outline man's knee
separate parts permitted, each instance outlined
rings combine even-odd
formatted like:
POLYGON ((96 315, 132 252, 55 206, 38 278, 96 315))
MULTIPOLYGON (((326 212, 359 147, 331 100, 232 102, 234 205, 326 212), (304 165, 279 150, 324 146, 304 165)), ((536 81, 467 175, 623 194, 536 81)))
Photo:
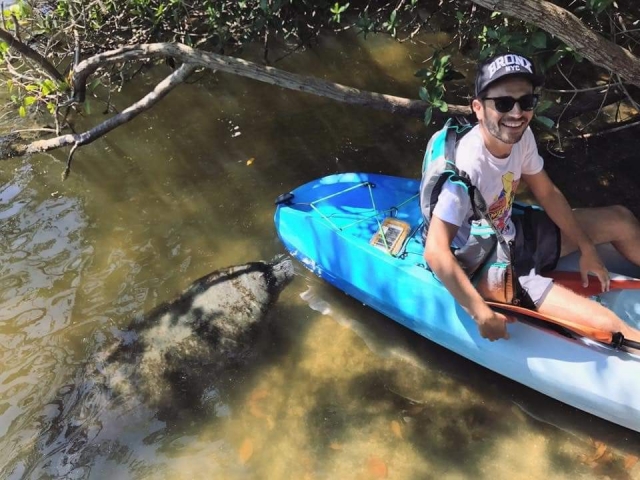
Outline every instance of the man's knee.
POLYGON ((624 229, 619 233, 624 233, 635 236, 640 232, 640 224, 633 212, 623 205, 614 205, 607 208, 610 210, 611 217, 610 218, 615 220, 617 228, 624 229))

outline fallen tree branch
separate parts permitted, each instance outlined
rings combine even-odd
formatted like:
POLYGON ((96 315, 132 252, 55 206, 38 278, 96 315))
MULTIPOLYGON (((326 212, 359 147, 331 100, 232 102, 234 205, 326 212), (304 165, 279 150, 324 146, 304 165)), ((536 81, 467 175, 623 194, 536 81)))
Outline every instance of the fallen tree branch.
MULTIPOLYGON (((422 117, 428 105, 426 102, 373 92, 365 91, 332 82, 288 72, 271 67, 259 65, 249 61, 194 49, 181 43, 156 43, 128 46, 96 55, 79 63, 73 73, 72 83, 76 100, 83 101, 88 77, 99 68, 124 61, 143 60, 154 58, 171 58, 203 67, 249 78, 273 85, 320 96, 349 104, 362 106, 390 112, 422 117)), ((468 116, 472 113, 469 106, 450 105, 447 114, 468 116)))
MULTIPOLYGON (((283 71, 272 67, 263 66, 244 60, 194 49, 183 44, 175 43, 158 43, 128 46, 98 54, 80 62, 75 66, 71 79, 74 95, 70 101, 83 102, 86 94, 86 84, 89 77, 99 69, 129 61, 139 61, 162 58, 179 60, 183 62, 183 67, 159 84, 150 94, 115 116, 82 134, 73 133, 27 143, 20 138, 13 137, 0 140, 0 159, 4 159, 46 151, 67 146, 74 145, 64 176, 68 174, 70 164, 77 147, 90 143, 117 127, 127 122, 141 112, 152 106, 196 68, 201 67, 242 76, 277 86, 329 98, 341 102, 390 112, 422 117, 429 104, 421 100, 416 100, 361 90, 336 83, 283 71)), ((449 105, 448 115, 470 116, 472 112, 469 106, 449 105)))
POLYGON ((603 37, 587 27, 572 13, 546 0, 471 0, 476 4, 494 11, 498 11, 536 25, 551 34, 559 38, 573 49, 596 65, 602 66, 618 74, 630 83, 640 87, 640 59, 627 50, 603 37))
POLYGON ((180 68, 164 79, 149 93, 137 102, 125 109, 120 113, 112 117, 93 128, 85 132, 77 134, 69 134, 47 139, 39 140, 26 144, 13 143, 0 149, 0 158, 2 159, 47 151, 70 145, 74 145, 68 160, 64 176, 68 175, 72 157, 77 147, 88 144, 119 126, 129 121, 141 113, 149 109, 187 78, 197 67, 192 64, 183 64, 180 68))

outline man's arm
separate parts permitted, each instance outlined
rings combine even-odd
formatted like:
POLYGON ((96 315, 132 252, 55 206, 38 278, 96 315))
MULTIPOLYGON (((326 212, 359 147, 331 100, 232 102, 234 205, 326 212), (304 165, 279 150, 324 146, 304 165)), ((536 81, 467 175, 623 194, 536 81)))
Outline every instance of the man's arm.
POLYGON ((544 170, 536 174, 530 175, 522 175, 523 181, 528 185, 538 202, 561 231, 565 235, 577 246, 581 253, 580 268, 584 286, 588 286, 588 272, 594 273, 599 279, 604 292, 609 289, 609 275, 597 252, 594 244, 578 223, 574 214, 564 195, 550 179, 544 170))
POLYGON ((451 251, 450 246, 457 232, 458 227, 433 216, 428 229, 424 254, 425 259, 429 266, 453 296, 477 323, 482 336, 492 341, 502 338, 509 339, 506 327, 506 322, 511 320, 505 316, 492 310, 481 297, 459 264, 451 251))

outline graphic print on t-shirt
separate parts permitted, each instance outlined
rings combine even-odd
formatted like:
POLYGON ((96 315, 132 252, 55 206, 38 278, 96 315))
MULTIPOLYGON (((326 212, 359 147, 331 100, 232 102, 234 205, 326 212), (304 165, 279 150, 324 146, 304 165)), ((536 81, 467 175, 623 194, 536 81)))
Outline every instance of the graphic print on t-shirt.
POLYGON ((502 232, 505 228, 507 222, 510 217, 511 209, 512 205, 519 182, 519 179, 515 181, 513 172, 507 172, 502 177, 502 181, 503 189, 491 205, 489 209, 489 215, 497 229, 502 232))

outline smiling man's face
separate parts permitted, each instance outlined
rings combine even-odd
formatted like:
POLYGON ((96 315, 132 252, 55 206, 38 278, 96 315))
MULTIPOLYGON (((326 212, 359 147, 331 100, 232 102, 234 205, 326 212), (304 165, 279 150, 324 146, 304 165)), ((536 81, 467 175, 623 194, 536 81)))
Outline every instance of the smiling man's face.
POLYGON ((480 97, 473 100, 472 107, 477 117, 483 131, 483 135, 487 147, 491 153, 499 157, 506 156, 510 153, 512 145, 520 140, 533 116, 533 111, 523 111, 519 103, 515 103, 510 112, 502 113, 496 110, 495 101, 487 98, 510 97, 517 99, 533 93, 533 87, 528 79, 517 77, 511 77, 491 85, 480 97))

